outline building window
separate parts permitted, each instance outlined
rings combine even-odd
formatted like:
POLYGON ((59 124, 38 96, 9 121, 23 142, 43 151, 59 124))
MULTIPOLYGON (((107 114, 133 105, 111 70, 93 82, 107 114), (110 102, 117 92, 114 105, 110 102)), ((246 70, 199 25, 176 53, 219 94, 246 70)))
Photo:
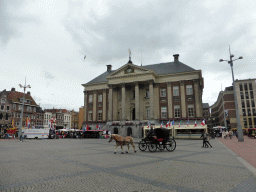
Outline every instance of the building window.
MULTIPOLYGON (((187 106, 188 110, 188 117, 194 117, 194 105, 189 105, 187 106)), ((208 115, 208 114, 207 113, 207 115, 208 115)))
POLYGON ((249 108, 248 110, 247 108, 248 116, 251 116, 251 112, 249 108))
POLYGON ((249 122, 250 127, 252 124, 252 119, 250 118, 248 118, 249 122))
POLYGON ((102 121, 102 110, 98 110, 98 120, 101 121, 102 121))
POLYGON ((249 90, 253 90, 252 85, 252 83, 249 83, 249 90))
POLYGON ((246 110, 244 109, 242 109, 243 116, 246 116, 246 110))
POLYGON ((248 90, 247 83, 244 83, 244 90, 247 91, 248 90))
POLYGON ((240 91, 243 91, 243 86, 240 82, 239 87, 240 87, 240 91))
POLYGON ((31 107, 29 106, 27 106, 27 111, 31 111, 31 107))
POLYGON ((250 98, 253 99, 254 99, 253 92, 254 91, 250 91, 250 98))
POLYGON ((34 107, 34 112, 36 112, 36 107, 34 107))
POLYGON ((242 108, 245 108, 245 104, 243 100, 241 101, 242 103, 242 108))
POLYGON ((98 102, 102 102, 102 94, 98 94, 98 102))
POLYGON ((254 100, 251 100, 251 103, 252 107, 255 107, 255 103, 254 100))
POLYGON ((243 92, 240 92, 240 95, 241 99, 244 99, 244 95, 243 92))
POLYGON ((92 103, 93 101, 93 95, 89 95, 89 103, 92 103))
POLYGON ((248 99, 249 99, 249 95, 248 92, 245 92, 245 98, 248 99))
POLYGON ((16 121, 16 126, 19 126, 20 124, 20 122, 18 121, 16 121))
POLYGON ((15 117, 15 113, 12 113, 12 117, 15 117))
POLYGON ((160 91, 160 97, 166 97, 166 88, 161 88, 160 91))
POLYGON ((92 121, 92 111, 88 111, 88 121, 92 121))
POLYGON ((244 123, 244 127, 247 128, 247 119, 245 118, 243 119, 244 123))
POLYGON ((161 107, 161 115, 162 119, 166 119, 167 117, 167 107, 161 107))
POLYGON ((19 105, 19 108, 17 109, 22 110, 22 105, 19 105))
POLYGON ((13 108, 15 111, 16 107, 16 104, 13 104, 13 108))
POLYGON ((2 99, 1 102, 3 104, 5 104, 5 99, 2 99))
POLYGON ((254 118, 254 127, 256 127, 256 118, 254 118))
POLYGON ((149 119, 150 117, 150 107, 146 107, 146 118, 149 119))
POLYGON ((21 113, 17 113, 17 117, 20 118, 21 117, 21 113))
POLYGON ((1 110, 4 110, 4 105, 1 105, 1 110))
POLYGON ((146 98, 149 98, 149 89, 146 89, 146 98))
POLYGON ((179 96, 179 86, 174 86, 173 89, 173 96, 179 96))
POLYGON ((186 91, 187 95, 193 95, 193 90, 192 85, 186 85, 186 91))
POLYGON ((246 101, 247 105, 247 108, 250 108, 250 104, 249 100, 246 101))
MULTIPOLYGON (((253 117, 254 116, 256 116, 256 111, 254 107, 252 110, 253 117)), ((256 128, 256 123, 255 126, 256 128)))
POLYGON ((8 106, 6 106, 6 110, 9 111, 10 109, 10 107, 8 106))
POLYGON ((179 105, 175 105, 174 108, 174 112, 175 118, 179 118, 180 116, 180 106, 179 105))

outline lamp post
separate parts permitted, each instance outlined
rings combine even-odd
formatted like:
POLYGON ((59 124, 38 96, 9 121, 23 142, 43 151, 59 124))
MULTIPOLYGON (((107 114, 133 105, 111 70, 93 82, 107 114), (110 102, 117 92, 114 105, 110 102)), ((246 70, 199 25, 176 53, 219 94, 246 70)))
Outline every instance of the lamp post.
POLYGON ((26 85, 26 78, 25 81, 25 85, 23 86, 20 84, 19 83, 20 88, 24 88, 23 99, 22 109, 21 116, 20 125, 18 135, 18 139, 20 139, 21 138, 22 130, 23 114, 24 110, 24 106, 25 94, 26 88, 31 88, 30 85, 26 85))
POLYGON ((230 64, 231 68, 232 75, 233 85, 234 97, 235 101, 236 117, 237 121, 237 125, 238 141, 240 142, 244 142, 243 133, 240 121, 240 117, 238 109, 237 99, 237 95, 235 85, 234 79, 233 66, 233 61, 240 59, 244 59, 243 58, 241 55, 239 58, 233 60, 234 55, 230 53, 230 60, 228 60, 230 61, 221 59, 218 61, 223 62, 221 61, 226 61, 230 64))

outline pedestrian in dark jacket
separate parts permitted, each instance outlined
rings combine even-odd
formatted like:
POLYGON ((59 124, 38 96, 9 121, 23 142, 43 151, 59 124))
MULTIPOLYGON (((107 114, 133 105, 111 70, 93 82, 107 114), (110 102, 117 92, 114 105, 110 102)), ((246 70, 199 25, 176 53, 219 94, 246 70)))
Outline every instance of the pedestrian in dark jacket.
POLYGON ((203 138, 203 144, 202 148, 206 147, 204 148, 208 147, 207 148, 209 147, 206 142, 207 135, 206 135, 205 131, 204 131, 201 136, 200 138, 204 137, 203 138))

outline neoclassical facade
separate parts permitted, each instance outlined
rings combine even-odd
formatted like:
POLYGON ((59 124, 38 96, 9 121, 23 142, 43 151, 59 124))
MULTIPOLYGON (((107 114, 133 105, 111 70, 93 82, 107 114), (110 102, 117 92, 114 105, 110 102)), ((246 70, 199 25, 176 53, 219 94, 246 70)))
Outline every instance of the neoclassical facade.
POLYGON ((156 125, 171 120, 177 121, 191 119, 201 119, 202 115, 202 93, 204 85, 201 70, 196 70, 186 65, 179 61, 179 55, 177 54, 172 62, 141 66, 133 64, 131 60, 117 70, 112 70, 112 65, 107 65, 107 71, 82 86, 84 86, 84 124, 89 124, 93 130, 96 125, 100 124, 113 133, 117 133, 123 135, 130 135, 141 138, 142 134, 141 128, 144 123, 145 127, 149 122, 156 125))

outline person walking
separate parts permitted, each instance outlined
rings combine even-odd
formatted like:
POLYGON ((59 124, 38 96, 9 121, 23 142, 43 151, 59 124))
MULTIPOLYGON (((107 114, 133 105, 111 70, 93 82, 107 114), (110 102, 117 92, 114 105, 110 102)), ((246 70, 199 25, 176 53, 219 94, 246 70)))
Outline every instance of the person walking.
POLYGON ((226 132, 226 139, 229 135, 229 133, 227 129, 226 132))
POLYGON ((207 135, 206 134, 204 130, 200 138, 204 137, 203 138, 203 144, 202 148, 206 148, 207 147, 208 148, 209 147, 206 142, 207 135))
POLYGON ((230 128, 229 135, 230 139, 232 139, 233 133, 233 132, 230 128))
POLYGON ((207 145, 207 149, 209 145, 212 149, 212 145, 209 143, 210 137, 207 133, 207 135, 205 140, 205 144, 207 145))

